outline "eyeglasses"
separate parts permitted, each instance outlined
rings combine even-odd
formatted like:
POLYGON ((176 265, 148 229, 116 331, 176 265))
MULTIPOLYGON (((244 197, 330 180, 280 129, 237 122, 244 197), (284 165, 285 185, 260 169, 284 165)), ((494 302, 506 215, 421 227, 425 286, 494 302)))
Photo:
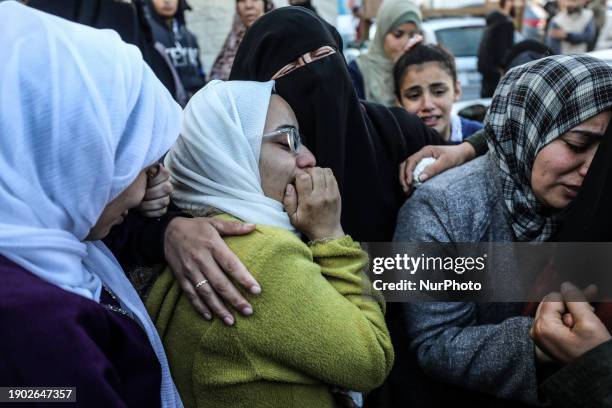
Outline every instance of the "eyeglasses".
POLYGON ((261 139, 269 139, 281 137, 286 137, 287 145, 293 154, 297 154, 299 149, 302 145, 301 136, 298 129, 294 127, 285 127, 263 135, 261 139))

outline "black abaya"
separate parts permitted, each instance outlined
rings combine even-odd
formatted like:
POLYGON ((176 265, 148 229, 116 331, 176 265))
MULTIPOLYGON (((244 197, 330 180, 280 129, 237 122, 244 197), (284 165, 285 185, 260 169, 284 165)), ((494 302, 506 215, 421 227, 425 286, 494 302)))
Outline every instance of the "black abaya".
POLYGON ((390 241, 394 231, 397 213, 405 198, 399 183, 399 164, 408 156, 427 144, 441 144, 441 140, 435 131, 428 129, 417 117, 399 109, 389 109, 376 104, 359 101, 352 86, 346 63, 342 55, 337 31, 310 11, 299 7, 286 7, 269 12, 256 21, 246 34, 238 50, 229 80, 245 80, 268 81, 278 71, 304 54, 324 46, 332 46, 336 53, 303 66, 276 80, 276 92, 287 101, 295 112, 306 144, 316 157, 318 166, 331 168, 338 181, 342 198, 342 224, 345 231, 358 241, 390 241))

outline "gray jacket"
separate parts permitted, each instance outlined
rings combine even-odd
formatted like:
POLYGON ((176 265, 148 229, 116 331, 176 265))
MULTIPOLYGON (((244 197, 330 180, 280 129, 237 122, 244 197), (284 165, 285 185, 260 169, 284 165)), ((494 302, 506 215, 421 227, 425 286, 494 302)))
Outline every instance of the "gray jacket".
MULTIPOLYGON (((426 303, 408 303, 404 305, 406 325, 412 351, 421 370, 431 381, 449 383, 468 390, 482 392, 500 398, 516 400, 531 404, 538 404, 534 344, 529 335, 532 319, 521 316, 522 304, 507 303, 430 302, 426 303)), ((487 154, 462 166, 444 173, 421 185, 400 210, 394 240, 401 242, 509 242, 514 239, 503 208, 498 170, 487 154)))

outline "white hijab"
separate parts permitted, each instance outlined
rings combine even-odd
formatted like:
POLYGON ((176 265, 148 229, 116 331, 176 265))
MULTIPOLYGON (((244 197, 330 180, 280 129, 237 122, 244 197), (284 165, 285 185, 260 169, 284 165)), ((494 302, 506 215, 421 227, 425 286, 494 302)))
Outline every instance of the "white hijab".
POLYGON ((186 209, 211 206, 248 222, 275 226, 294 231, 288 216, 281 203, 265 196, 261 186, 259 162, 263 130, 274 81, 265 82, 233 81, 226 82, 215 80, 199 91, 191 98, 183 113, 183 130, 177 142, 165 159, 165 164, 171 174, 174 187, 173 199, 179 207, 186 209))
POLYGON ((137 294, 111 252, 100 241, 90 242, 84 240, 107 204, 133 182, 142 169, 154 163, 174 142, 180 129, 180 109, 144 62, 138 48, 123 43, 114 31, 89 28, 32 9, 12 1, 0 3, 0 37, 3 45, 0 49, 0 204, 0 254, 44 280, 89 299, 99 301, 102 285, 108 287, 146 332, 162 367, 162 402, 164 407, 182 406, 170 375, 166 358, 157 332, 137 294))

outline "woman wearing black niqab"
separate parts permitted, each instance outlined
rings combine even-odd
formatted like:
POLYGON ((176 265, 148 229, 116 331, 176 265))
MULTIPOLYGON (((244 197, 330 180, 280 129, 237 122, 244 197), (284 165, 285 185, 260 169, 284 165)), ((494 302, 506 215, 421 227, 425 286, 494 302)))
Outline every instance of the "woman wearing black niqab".
POLYGON ((422 124, 418 118, 400 109, 389 109, 377 104, 359 101, 353 88, 344 58, 341 53, 341 40, 336 30, 309 10, 298 7, 285 7, 270 12, 256 21, 246 34, 238 50, 229 80, 268 81, 281 69, 306 54, 325 46, 333 48, 336 52, 302 66, 276 79, 276 92, 286 100, 295 111, 305 143, 314 154, 319 166, 331 168, 339 183, 342 199, 342 224, 346 232, 359 241, 391 241, 397 213, 405 198, 399 183, 399 166, 402 160, 426 145, 442 143, 439 136, 422 124))

